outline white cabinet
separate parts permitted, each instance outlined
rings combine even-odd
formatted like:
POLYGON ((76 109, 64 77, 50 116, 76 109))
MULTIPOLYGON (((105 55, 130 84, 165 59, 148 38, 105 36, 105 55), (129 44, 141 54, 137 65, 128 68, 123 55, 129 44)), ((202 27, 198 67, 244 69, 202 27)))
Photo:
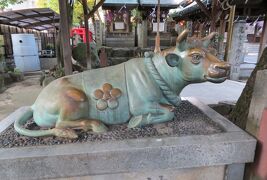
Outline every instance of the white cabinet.
POLYGON ((11 37, 12 35, 13 54, 15 63, 17 68, 21 70, 22 72, 29 71, 35 71, 40 70, 40 63, 38 53, 38 49, 36 43, 35 38, 33 34, 12 34, 11 37))

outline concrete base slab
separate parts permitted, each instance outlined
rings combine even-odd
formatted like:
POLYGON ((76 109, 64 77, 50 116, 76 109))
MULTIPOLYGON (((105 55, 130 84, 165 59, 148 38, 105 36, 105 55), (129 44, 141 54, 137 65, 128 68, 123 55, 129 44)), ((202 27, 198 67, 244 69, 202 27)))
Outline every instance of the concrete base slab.
MULTIPOLYGON (((190 102, 196 106, 205 114, 225 130, 220 133, 205 135, 191 135, 176 137, 155 137, 102 142, 82 143, 48 146, 43 146, 16 148, 0 148, 0 169, 1 179, 29 179, 52 178, 79 177, 83 176, 94 177, 104 177, 101 179, 119 179, 116 177, 155 177, 166 174, 170 179, 179 175, 193 179, 195 173, 200 172, 199 177, 214 177, 210 174, 213 170, 219 174, 225 166, 231 168, 230 164, 242 164, 253 161, 255 148, 256 144, 256 140, 207 106, 192 98, 187 98, 190 102), (172 171, 173 174, 167 173, 172 171), (204 171, 208 168, 210 170, 204 171)), ((9 117, 1 122, 11 122, 9 117)), ((221 178, 229 177, 226 173, 221 178)), ((236 172, 235 168, 233 171, 225 171, 227 172, 236 172)))
POLYGON ((224 178, 225 166, 214 166, 212 167, 205 167, 193 168, 165 170, 158 170, 146 172, 137 172, 127 173, 113 174, 97 175, 89 176, 78 177, 58 178, 53 180, 89 180, 87 179, 94 180, 223 180, 224 178))

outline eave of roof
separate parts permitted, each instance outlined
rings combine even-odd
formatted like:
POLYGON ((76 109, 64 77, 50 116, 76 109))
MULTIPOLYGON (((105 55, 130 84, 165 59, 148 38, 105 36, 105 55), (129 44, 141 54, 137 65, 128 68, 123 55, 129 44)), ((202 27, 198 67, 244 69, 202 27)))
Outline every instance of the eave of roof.
MULTIPOLYGON (((185 16, 186 15, 195 11, 200 10, 200 8, 196 2, 194 2, 189 5, 185 7, 184 8, 180 7, 175 10, 172 10, 169 15, 174 18, 179 17, 185 16)), ((203 3, 207 6, 209 6, 211 4, 211 0, 202 0, 203 3)))
MULTIPOLYGON (((109 8, 110 7, 117 7, 125 5, 128 7, 139 7, 144 8, 149 7, 153 7, 158 4, 158 0, 125 0, 127 1, 121 0, 106 0, 103 5, 102 7, 105 9, 109 8)), ((163 1, 161 0, 160 5, 163 8, 175 8, 184 0, 165 0, 163 1)))
POLYGON ((5 11, 0 13, 0 24, 2 24, 14 26, 27 29, 35 29, 40 31, 45 30, 52 29, 56 27, 57 29, 59 26, 59 19, 60 19, 58 14, 52 10, 48 8, 35 8, 33 9, 27 9, 12 11, 5 11))

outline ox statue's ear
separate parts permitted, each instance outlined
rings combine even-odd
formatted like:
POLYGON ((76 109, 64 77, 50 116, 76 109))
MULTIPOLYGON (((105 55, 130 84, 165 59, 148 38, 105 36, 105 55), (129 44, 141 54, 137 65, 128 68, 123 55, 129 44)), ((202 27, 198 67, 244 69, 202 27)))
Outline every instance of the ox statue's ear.
POLYGON ((180 62, 180 56, 179 56, 175 54, 171 53, 172 54, 169 54, 165 57, 166 59, 167 64, 172 67, 178 66, 180 62))
POLYGON ((186 29, 181 33, 180 33, 176 40, 176 47, 181 51, 185 50, 186 49, 185 45, 186 47, 186 42, 189 31, 190 30, 186 29))
POLYGON ((213 32, 211 33, 207 36, 201 39, 204 47, 207 48, 208 48, 209 45, 211 41, 217 34, 216 32, 213 32))

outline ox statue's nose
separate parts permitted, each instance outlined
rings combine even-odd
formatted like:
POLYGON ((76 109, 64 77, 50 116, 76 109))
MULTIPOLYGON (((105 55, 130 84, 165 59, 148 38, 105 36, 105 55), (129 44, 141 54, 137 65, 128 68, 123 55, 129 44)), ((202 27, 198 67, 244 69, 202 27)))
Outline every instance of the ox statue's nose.
POLYGON ((221 63, 217 63, 211 64, 208 70, 208 76, 212 78, 221 78, 229 76, 230 64, 223 62, 219 62, 221 63))

